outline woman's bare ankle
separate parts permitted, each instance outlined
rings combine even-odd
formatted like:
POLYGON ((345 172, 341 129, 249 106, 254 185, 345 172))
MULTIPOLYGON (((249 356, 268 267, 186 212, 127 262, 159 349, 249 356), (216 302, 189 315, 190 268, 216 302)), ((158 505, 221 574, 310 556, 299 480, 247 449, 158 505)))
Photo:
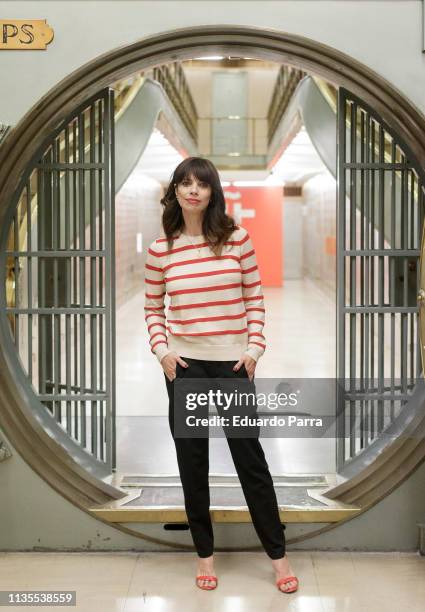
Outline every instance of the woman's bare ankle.
POLYGON ((198 557, 198 567, 201 568, 209 569, 210 571, 213 570, 214 560, 214 558, 212 554, 211 556, 207 557, 198 557))

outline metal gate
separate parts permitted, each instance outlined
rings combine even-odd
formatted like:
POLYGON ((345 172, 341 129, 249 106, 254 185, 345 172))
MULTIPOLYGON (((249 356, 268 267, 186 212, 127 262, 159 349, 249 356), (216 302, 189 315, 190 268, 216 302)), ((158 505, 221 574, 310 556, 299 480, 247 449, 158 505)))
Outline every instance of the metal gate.
POLYGON ((422 371, 419 316, 421 245, 425 204, 423 172, 400 139, 376 112, 342 87, 339 91, 338 112, 337 305, 337 376, 339 383, 338 401, 337 466, 338 472, 376 439, 403 409, 422 371))
POLYGON ((3 270, 6 269, 5 294, 2 299, 15 349, 28 387, 36 397, 33 403, 34 410, 47 410, 74 442, 111 471, 116 468, 115 433, 115 335, 114 154, 114 91, 108 88, 86 101, 51 134, 28 166, 11 207, 8 225, 2 241, 3 270))

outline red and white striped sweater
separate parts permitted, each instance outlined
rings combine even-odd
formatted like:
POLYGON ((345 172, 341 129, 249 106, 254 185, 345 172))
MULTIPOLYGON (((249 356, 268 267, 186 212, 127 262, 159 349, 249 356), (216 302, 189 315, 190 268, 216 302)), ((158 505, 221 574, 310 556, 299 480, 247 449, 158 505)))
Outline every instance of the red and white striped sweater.
POLYGON ((165 355, 173 351, 184 357, 206 360, 239 360, 244 352, 257 361, 267 348, 263 330, 265 322, 265 310, 260 277, 254 247, 246 228, 239 226, 224 244, 221 256, 217 257, 209 247, 202 234, 198 236, 187 236, 183 233, 178 234, 170 251, 165 237, 161 237, 152 242, 148 249, 145 267, 145 318, 150 339, 151 350, 160 362, 165 355), (165 317, 164 297, 167 293, 170 299, 169 309, 165 317))

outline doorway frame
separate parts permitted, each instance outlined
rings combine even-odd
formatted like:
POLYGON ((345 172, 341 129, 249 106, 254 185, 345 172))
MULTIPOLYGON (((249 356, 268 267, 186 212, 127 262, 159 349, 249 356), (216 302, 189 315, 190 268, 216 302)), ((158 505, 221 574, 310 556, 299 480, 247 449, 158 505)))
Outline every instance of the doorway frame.
MULTIPOLYGON (((214 55, 246 56, 287 64, 319 76, 354 93, 372 107, 395 131, 406 146, 406 150, 425 169, 425 118, 414 105, 384 78, 345 53, 308 38, 271 29, 224 24, 183 28, 152 35, 136 42, 107 52, 80 67, 58 83, 39 100, 7 135, 0 149, 0 224, 4 222, 21 175, 45 139, 72 110, 102 89, 136 72, 169 62, 186 60, 203 54, 214 55)), ((125 497, 125 493, 104 481, 95 478, 78 465, 71 463, 68 453, 52 439, 34 417, 24 389, 16 378, 2 338, 3 331, 0 325, 0 426, 15 449, 34 471, 61 495, 92 517, 89 507, 125 497)), ((396 439, 397 447, 383 453, 375 464, 327 493, 329 498, 353 501, 364 500, 363 512, 382 499, 409 477, 425 459, 425 415, 410 422, 411 436, 402 442, 396 439), (393 463, 392 477, 388 477, 389 461, 393 463), (369 494, 372 482, 374 494, 369 494)), ((140 533, 116 522, 113 526, 128 534, 143 538, 140 533)), ((317 529, 296 541, 317 535, 317 529)), ((334 528, 339 522, 320 530, 334 528)))

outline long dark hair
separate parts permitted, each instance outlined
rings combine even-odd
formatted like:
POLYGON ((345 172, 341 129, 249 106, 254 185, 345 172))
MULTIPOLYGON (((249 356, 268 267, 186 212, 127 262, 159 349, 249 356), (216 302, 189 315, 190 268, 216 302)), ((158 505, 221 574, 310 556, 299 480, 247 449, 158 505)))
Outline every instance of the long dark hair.
POLYGON ((168 249, 172 248, 174 240, 174 233, 182 231, 184 224, 184 220, 181 207, 176 198, 175 187, 185 179, 192 175, 199 181, 205 182, 211 186, 211 195, 210 202, 204 212, 202 222, 202 231, 211 248, 216 255, 220 255, 224 244, 234 230, 238 227, 233 218, 225 212, 225 200, 218 172, 214 164, 209 159, 198 157, 187 157, 175 169, 165 194, 160 201, 164 208, 162 216, 162 226, 168 242, 168 249))

